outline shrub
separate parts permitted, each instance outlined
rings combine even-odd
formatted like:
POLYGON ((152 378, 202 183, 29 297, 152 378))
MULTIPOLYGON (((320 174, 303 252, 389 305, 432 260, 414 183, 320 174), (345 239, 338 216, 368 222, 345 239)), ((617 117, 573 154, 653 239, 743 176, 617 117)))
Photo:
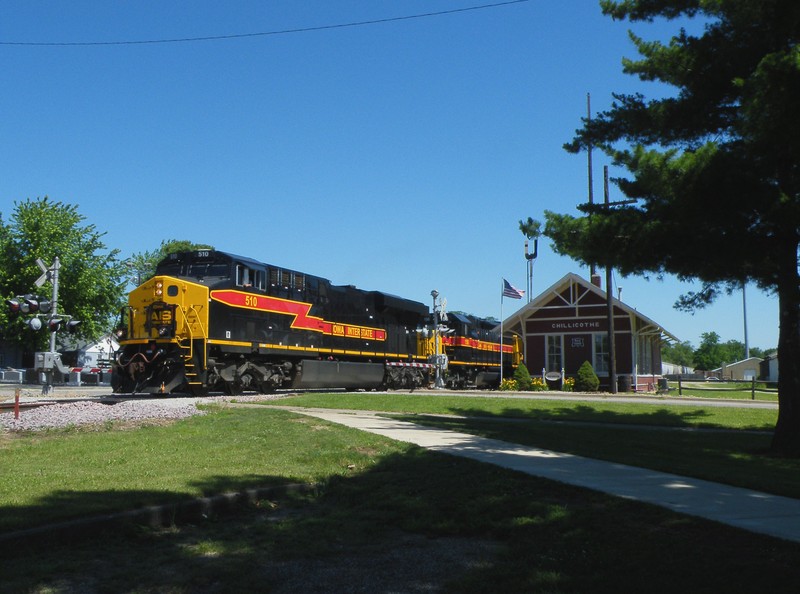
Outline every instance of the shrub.
POLYGON ((528 370, 524 364, 520 363, 520 364, 515 371, 513 377, 517 384, 518 390, 530 390, 532 386, 532 379, 528 370))
POLYGON ((578 370, 574 385, 574 390, 584 392, 593 392, 598 390, 599 386, 599 379, 595 373, 591 364, 587 361, 585 361, 578 370))

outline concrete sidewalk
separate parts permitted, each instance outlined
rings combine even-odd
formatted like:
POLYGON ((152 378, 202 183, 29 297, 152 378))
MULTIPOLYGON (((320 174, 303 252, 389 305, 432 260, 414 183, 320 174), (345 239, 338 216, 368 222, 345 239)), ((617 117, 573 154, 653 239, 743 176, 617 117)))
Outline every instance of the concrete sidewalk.
POLYGON ((484 438, 468 434, 417 425, 407 422, 380 417, 375 413, 360 411, 340 411, 286 407, 293 411, 420 446, 432 450, 469 458, 537 476, 661 506, 678 512, 713 520, 747 530, 800 543, 800 500, 725 485, 616 463, 602 461, 484 438))

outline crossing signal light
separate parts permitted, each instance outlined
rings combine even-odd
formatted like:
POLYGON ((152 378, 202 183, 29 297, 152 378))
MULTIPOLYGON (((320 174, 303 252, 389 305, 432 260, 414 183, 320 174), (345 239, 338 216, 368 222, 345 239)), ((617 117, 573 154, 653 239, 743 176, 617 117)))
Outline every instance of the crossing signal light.
POLYGON ((52 303, 49 299, 30 294, 19 296, 5 300, 11 314, 31 314, 40 312, 43 313, 49 313, 52 309, 52 303))
MULTIPOLYGON (((54 316, 49 318, 47 323, 48 329, 52 332, 56 332, 63 329, 70 333, 76 333, 78 327, 82 322, 78 320, 73 320, 56 316, 54 316)), ((41 321, 39 326, 41 328, 41 321)))
POLYGON ((9 308, 10 313, 15 314, 19 314, 21 310, 21 304, 20 300, 15 298, 16 299, 7 299, 6 302, 9 308))
POLYGON ((5 300, 10 314, 15 315, 23 314, 30 317, 24 320, 24 324, 33 331, 38 331, 46 326, 52 333, 64 328, 71 333, 76 333, 81 321, 71 319, 71 315, 62 316, 53 312, 55 302, 45 297, 34 294, 17 295, 17 296, 5 300))
POLYGON ((35 313, 39 311, 39 302, 38 297, 32 295, 28 295, 24 297, 23 310, 24 313, 35 313))

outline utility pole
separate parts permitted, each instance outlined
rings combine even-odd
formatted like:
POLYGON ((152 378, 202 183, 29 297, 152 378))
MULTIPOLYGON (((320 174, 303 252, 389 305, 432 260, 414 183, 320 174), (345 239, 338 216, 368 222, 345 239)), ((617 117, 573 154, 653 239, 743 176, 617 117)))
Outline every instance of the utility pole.
MULTIPOLYGON (((608 345, 609 388, 611 393, 617 393, 618 389, 617 384, 615 334, 613 308, 612 283, 612 265, 606 264, 606 290, 608 345)), ((629 199, 610 203, 609 196, 609 189, 608 166, 604 166, 604 208, 607 213, 613 206, 631 204, 637 201, 633 199, 629 199)), ((593 202, 592 144, 589 139, 587 146, 588 160, 588 196, 589 215, 591 219, 593 202)), ((587 93, 587 128, 591 126, 591 111, 590 94, 587 93)), ((594 263, 590 263, 590 274, 591 282, 595 281, 596 268, 594 263)))
MULTIPOLYGON (((613 307, 612 286, 612 267, 608 263, 606 266, 606 291, 608 330, 609 354, 609 372, 610 392, 615 395, 618 391, 617 384, 616 361, 615 336, 614 315, 613 307)), ((610 209, 608 176, 608 167, 604 165, 604 202, 606 210, 610 209)))
POLYGON ((746 294, 746 281, 742 280, 742 294, 743 312, 744 334, 744 344, 745 350, 744 359, 750 359, 750 353, 748 335, 747 317, 746 294))
MULTIPOLYGON (((592 145, 590 140, 587 148, 588 180, 588 199, 589 205, 593 205, 593 176, 592 153, 592 145)), ((587 92, 587 128, 591 123, 591 109, 590 94, 587 92)), ((593 281, 596 270, 594 263, 590 263, 590 281, 593 281)))

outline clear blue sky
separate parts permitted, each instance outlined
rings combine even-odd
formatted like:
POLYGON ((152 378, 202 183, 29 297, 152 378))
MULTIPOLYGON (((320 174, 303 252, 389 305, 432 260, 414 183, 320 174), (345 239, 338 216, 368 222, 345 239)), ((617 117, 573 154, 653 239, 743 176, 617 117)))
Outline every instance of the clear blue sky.
MULTIPOLYGON (((448 309, 499 317, 501 277, 524 289, 526 267, 518 221, 530 216, 542 221, 544 209, 572 214, 587 197, 587 157, 563 151, 585 113, 588 92, 594 113, 610 106, 612 92, 664 92, 621 73, 621 58, 636 56, 627 34, 630 25, 601 16, 597 0, 534 0, 490 8, 345 27, 329 27, 487 5, 493 0, 294 0, 162 2, 50 1, 5 0, 0 8, 0 115, 0 212, 10 213, 14 202, 41 196, 72 204, 105 235, 107 247, 120 249, 122 257, 157 248, 163 239, 186 239, 367 289, 382 290, 429 303, 434 287, 448 300, 448 309), (104 44, 272 33, 218 40, 154 43, 104 44)), ((734 295, 693 316, 671 306, 689 284, 614 276, 624 301, 696 347, 703 332, 716 331, 723 340, 743 340, 742 295, 734 295)), ((750 287, 747 292, 749 345, 764 348, 777 346, 777 299, 750 287)), ((589 275, 585 266, 555 255, 544 238, 535 267, 533 292, 537 294, 569 272, 589 275)), ((665 38, 677 25, 665 23, 633 27, 642 36, 665 38)), ((602 169, 608 159, 594 152, 595 200, 602 200, 602 169)), ((504 300, 505 317, 525 302, 504 300)), ((611 200, 622 196, 612 185, 611 200)))

